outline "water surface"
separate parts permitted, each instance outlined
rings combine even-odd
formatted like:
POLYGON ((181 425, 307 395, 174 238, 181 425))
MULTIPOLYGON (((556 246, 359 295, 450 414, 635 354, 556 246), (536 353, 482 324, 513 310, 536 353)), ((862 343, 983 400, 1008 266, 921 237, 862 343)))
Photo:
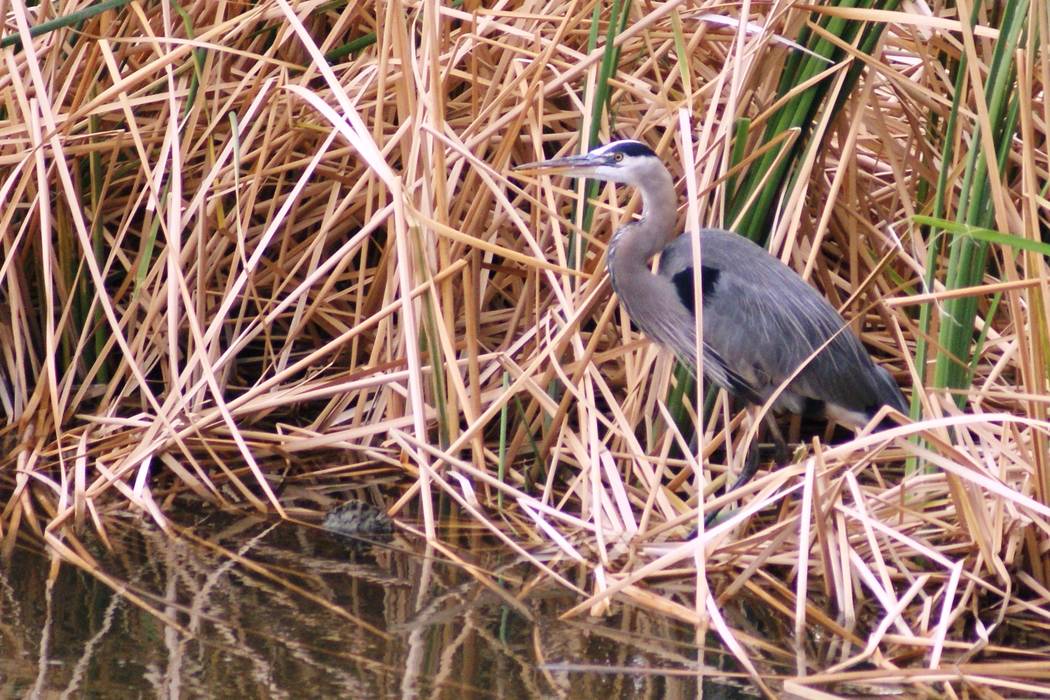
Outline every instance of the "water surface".
MULTIPOLYGON (((82 555, 97 561, 97 575, 63 564, 49 585, 50 562, 34 547, 24 546, 0 570, 0 697, 95 698, 164 697, 316 698, 527 698, 697 698, 696 651, 693 628, 630 607, 603 618, 558 619, 577 599, 534 579, 535 569, 508 559, 502 547, 471 546, 454 552, 481 568, 481 578, 400 536, 382 544, 362 544, 310 527, 248 519, 195 522, 192 530, 202 538, 167 536, 139 520, 116 525, 111 532, 114 552, 98 545, 82 555)), ((731 685, 705 683, 704 697, 755 697, 731 685)), ((707 652, 705 662, 716 663, 722 654, 707 652)))

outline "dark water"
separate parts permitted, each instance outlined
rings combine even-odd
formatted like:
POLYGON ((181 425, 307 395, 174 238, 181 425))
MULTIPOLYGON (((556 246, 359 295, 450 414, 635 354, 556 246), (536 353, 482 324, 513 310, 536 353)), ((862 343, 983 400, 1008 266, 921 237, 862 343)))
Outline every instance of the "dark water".
MULTIPOLYGON (((603 618, 557 619, 578 600, 535 580, 535 568, 507 561, 505 549, 470 546, 455 552, 480 567, 489 586, 436 551, 426 552, 400 536, 384 545, 361 545, 316 529, 280 523, 243 520, 194 526, 202 541, 165 535, 136 520, 112 529, 114 552, 97 545, 81 556, 94 557, 102 575, 92 575, 64 563, 50 584, 51 563, 32 547, 20 547, 12 560, 0 567, 0 698, 54 698, 217 697, 248 698, 695 698, 699 692, 693 628, 631 608, 603 618)), ((704 698, 755 697, 730 684, 704 682, 704 698)), ((717 665, 722 654, 708 650, 704 662, 717 665)))

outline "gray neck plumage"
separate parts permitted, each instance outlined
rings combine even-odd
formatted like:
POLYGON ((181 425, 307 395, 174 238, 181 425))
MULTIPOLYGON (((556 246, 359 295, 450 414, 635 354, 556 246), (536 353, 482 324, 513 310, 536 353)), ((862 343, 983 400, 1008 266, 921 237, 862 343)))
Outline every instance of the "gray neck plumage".
POLYGON ((647 269, 647 262, 659 252, 676 236, 677 199, 671 174, 661 165, 654 164, 653 172, 638 185, 642 197, 643 207, 641 219, 621 227, 613 236, 608 249, 608 268, 614 287, 623 275, 647 269))

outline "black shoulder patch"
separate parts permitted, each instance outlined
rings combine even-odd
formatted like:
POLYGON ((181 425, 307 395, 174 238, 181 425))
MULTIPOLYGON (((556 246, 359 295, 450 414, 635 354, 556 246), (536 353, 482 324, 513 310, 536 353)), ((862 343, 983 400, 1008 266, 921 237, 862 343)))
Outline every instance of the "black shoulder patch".
POLYGON ((702 265, 701 267, 702 289, 702 298, 713 298, 715 291, 721 272, 719 269, 702 265))
POLYGON ((694 279, 692 269, 686 268, 672 276, 671 280, 675 286, 679 299, 684 306, 695 316, 695 292, 694 279))
MULTIPOLYGON (((694 294, 695 288, 692 268, 687 268, 672 276, 671 280, 675 286, 679 299, 690 312, 695 315, 694 294)), ((701 265, 702 286, 701 295, 702 302, 706 304, 709 299, 713 298, 720 275, 720 269, 701 265)))
POLYGON ((627 156, 637 157, 646 156, 651 156, 655 157, 655 153, 647 146, 640 142, 632 140, 626 140, 610 144, 607 153, 622 153, 627 156))

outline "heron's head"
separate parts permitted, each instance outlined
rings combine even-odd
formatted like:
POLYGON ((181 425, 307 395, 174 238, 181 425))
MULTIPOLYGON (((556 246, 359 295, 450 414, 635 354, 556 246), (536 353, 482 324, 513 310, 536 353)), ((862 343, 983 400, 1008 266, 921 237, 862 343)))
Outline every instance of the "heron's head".
POLYGON ((660 160, 650 148, 641 142, 633 140, 620 140, 597 148, 585 154, 525 164, 514 167, 513 171, 525 171, 562 174, 571 176, 643 186, 656 174, 666 171, 660 160))

